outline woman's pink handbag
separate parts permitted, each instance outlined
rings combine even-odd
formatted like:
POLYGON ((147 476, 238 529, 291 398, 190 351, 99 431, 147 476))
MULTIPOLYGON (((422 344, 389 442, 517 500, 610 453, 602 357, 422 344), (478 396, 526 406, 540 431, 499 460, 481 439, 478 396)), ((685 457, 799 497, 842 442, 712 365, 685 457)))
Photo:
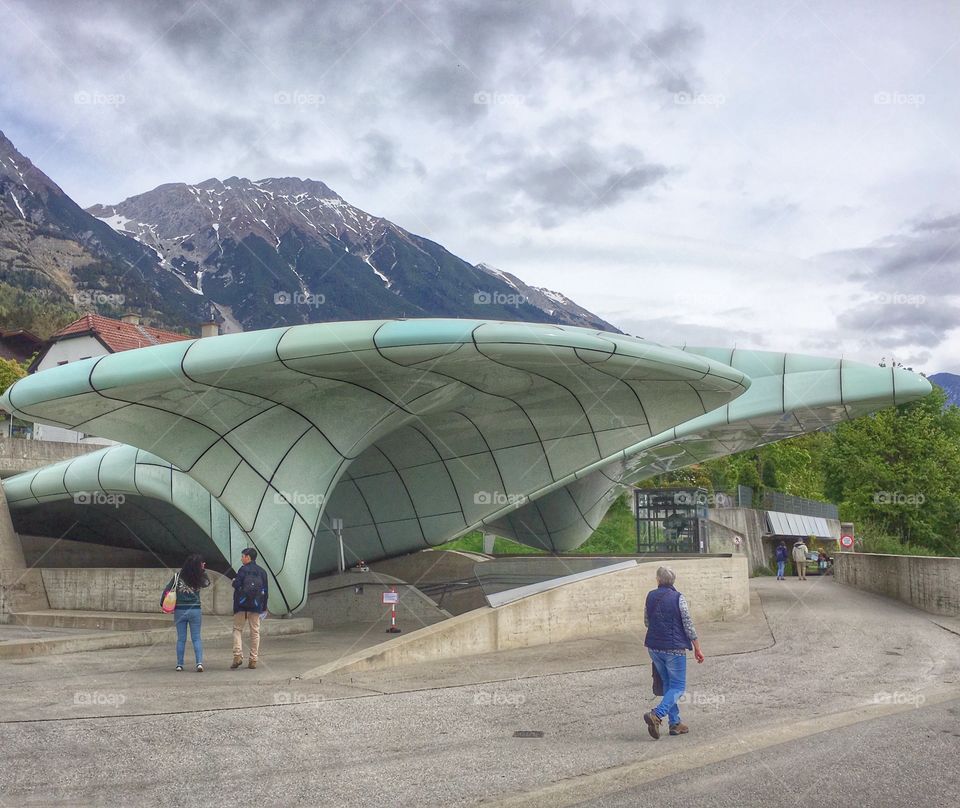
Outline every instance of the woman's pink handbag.
POLYGON ((178 585, 180 572, 177 572, 174 577, 172 587, 164 591, 161 601, 161 611, 167 614, 175 612, 177 596, 176 593, 178 585))

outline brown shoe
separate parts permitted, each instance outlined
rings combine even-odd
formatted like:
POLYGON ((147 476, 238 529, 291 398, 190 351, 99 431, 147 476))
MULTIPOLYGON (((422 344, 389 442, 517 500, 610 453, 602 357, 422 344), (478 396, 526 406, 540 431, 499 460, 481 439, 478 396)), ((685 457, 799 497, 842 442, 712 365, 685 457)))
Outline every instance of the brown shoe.
POLYGON ((687 734, 689 731, 689 727, 682 723, 679 723, 670 725, 669 730, 669 735, 678 735, 687 734))
POLYGON ((648 713, 644 714, 643 718, 648 727, 648 731, 651 737, 657 741, 660 737, 660 729, 661 719, 653 710, 648 713))
POLYGON ((251 669, 255 669, 257 666, 257 661, 252 659, 248 661, 248 668, 251 669))
POLYGON ((242 656, 235 655, 233 658, 233 661, 231 665, 231 669, 236 669, 241 666, 243 661, 242 656))

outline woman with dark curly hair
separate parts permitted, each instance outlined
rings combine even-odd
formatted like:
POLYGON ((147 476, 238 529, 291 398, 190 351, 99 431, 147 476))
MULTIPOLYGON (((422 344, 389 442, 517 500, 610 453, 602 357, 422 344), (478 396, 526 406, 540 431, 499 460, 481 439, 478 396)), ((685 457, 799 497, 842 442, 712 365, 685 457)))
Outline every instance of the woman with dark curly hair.
POLYGON ((197 672, 203 672, 203 653, 201 637, 201 613, 200 590, 210 585, 210 581, 205 569, 206 565, 201 555, 193 554, 186 559, 182 568, 168 583, 165 589, 170 590, 176 584, 176 605, 174 613, 174 621, 177 632, 177 662, 176 671, 183 671, 187 631, 189 625, 191 638, 194 649, 197 672))

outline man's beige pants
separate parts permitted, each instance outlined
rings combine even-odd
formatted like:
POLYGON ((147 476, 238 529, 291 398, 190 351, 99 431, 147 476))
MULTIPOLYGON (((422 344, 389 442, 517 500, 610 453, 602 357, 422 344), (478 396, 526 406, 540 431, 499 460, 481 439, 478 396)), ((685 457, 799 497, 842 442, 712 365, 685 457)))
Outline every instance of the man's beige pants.
POLYGON ((234 613, 233 620, 233 656, 242 657, 242 637, 244 625, 250 625, 250 660, 256 662, 258 658, 260 639, 260 613, 242 612, 234 613))

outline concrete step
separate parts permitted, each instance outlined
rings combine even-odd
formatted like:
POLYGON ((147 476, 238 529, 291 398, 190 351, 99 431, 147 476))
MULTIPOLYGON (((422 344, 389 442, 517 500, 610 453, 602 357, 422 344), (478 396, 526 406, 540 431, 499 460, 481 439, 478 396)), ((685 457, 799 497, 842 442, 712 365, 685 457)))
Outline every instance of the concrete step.
MULTIPOLYGON (((173 636, 173 616, 136 613, 113 613, 45 610, 11 615, 13 624, 41 629, 61 628, 65 631, 86 630, 90 633, 50 636, 48 630, 35 637, 0 640, 0 659, 5 659, 153 645, 159 642, 170 642, 173 636), (136 621, 145 621, 146 627, 139 627, 136 621), (28 623, 21 622, 21 618, 36 622, 28 623), (104 624, 114 628, 101 629, 104 624)), ((313 632, 312 618, 296 618, 284 619, 270 617, 260 625, 263 636, 285 636, 313 632)), ((232 615, 204 615, 202 634, 205 640, 229 638, 232 633, 232 615)))
POLYGON ((17 611, 12 614, 10 622, 20 626, 35 627, 77 629, 91 629, 103 631, 128 631, 169 628, 172 620, 171 616, 162 614, 140 613, 128 613, 46 609, 42 610, 17 611))

